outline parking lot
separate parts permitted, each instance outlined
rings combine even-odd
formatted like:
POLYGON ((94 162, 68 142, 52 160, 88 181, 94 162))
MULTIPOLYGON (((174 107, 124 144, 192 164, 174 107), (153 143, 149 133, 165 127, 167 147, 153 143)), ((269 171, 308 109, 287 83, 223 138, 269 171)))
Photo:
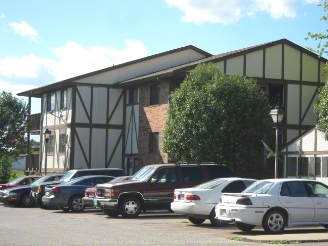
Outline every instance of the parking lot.
MULTIPOLYGON (((255 240, 247 241, 247 237, 234 228, 234 224, 223 228, 216 228, 211 226, 209 222, 205 222, 203 226, 193 226, 185 217, 173 213, 161 212, 149 212, 141 214, 138 218, 134 219, 112 218, 108 217, 98 210, 87 210, 82 213, 65 213, 60 210, 44 210, 37 208, 25 208, 5 206, 0 204, 0 244, 4 246, 13 245, 95 245, 260 245, 269 245, 268 242, 259 242, 255 240)), ((311 228, 309 233, 319 233, 319 235, 327 235, 327 230, 311 228)), ((289 242, 281 240, 279 235, 270 242, 277 244, 289 242)), ((264 232, 260 230, 256 230, 250 234, 256 236, 265 236, 264 232)), ((301 245, 313 245, 322 246, 327 244, 327 242, 318 242, 316 243, 305 243, 301 245)))

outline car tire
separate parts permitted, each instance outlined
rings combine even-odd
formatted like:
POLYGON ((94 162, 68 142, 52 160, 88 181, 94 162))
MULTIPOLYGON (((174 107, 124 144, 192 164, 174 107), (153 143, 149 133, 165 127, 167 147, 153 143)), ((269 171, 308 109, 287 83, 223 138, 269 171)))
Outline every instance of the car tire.
POLYGON ((20 203, 21 207, 32 207, 34 203, 34 199, 30 196, 30 194, 25 193, 27 194, 22 194, 20 199, 20 203))
POLYGON ((221 227, 225 226, 229 224, 229 221, 221 220, 215 218, 216 214, 215 212, 215 208, 213 208, 209 216, 209 219, 212 225, 216 227, 221 227))
POLYGON ((280 210, 273 210, 268 212, 267 212, 264 217, 262 224, 263 228, 267 233, 274 234, 280 233, 284 231, 286 224, 286 217, 284 212, 280 210))
POLYGON ((119 207, 119 211, 123 218, 134 218, 138 217, 142 209, 141 208, 141 203, 137 197, 127 197, 120 202, 119 207))
POLYGON ((60 206, 57 207, 62 210, 64 212, 69 212, 70 210, 68 207, 60 206))
POLYGON ((36 199, 36 204, 39 208, 43 209, 47 209, 48 207, 43 203, 41 199, 36 199))
POLYGON ((114 211, 106 210, 104 212, 107 216, 112 217, 118 217, 119 216, 119 212, 118 211, 114 211))
POLYGON ((196 225, 200 225, 206 220, 204 219, 198 219, 194 217, 190 216, 188 216, 188 220, 192 223, 196 225))
POLYGON ((253 225, 247 224, 240 222, 235 222, 236 227, 240 230, 246 232, 248 232, 254 229, 256 227, 253 225))
POLYGON ((73 196, 69 199, 68 206, 69 209, 74 212, 80 212, 84 211, 85 207, 85 205, 84 205, 82 200, 83 196, 81 195, 75 195, 73 196))

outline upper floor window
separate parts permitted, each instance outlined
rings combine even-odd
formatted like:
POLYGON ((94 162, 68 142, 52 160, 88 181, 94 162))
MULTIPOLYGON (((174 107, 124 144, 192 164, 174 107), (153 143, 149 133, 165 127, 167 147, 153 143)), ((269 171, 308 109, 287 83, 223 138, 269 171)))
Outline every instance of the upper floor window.
POLYGON ((278 84, 270 84, 269 87, 269 97, 270 105, 274 108, 275 106, 284 107, 284 85, 278 84))
POLYGON ((159 84, 154 84, 156 85, 151 85, 150 88, 150 105, 154 105, 159 104, 159 100, 160 88, 159 84))
POLYGON ((60 134, 59 137, 59 151, 60 153, 64 153, 66 149, 66 134, 60 134))
POLYGON ((55 93, 53 92, 54 93, 47 94, 47 111, 54 111, 55 109, 55 93))
POLYGON ((159 147, 159 134, 158 132, 156 133, 150 133, 149 136, 149 153, 158 153, 159 147))
POLYGON ((137 103, 138 101, 138 88, 130 88, 128 91, 128 104, 137 103))
POLYGON ((60 106, 60 110, 61 110, 67 107, 67 90, 63 90, 61 91, 60 106))

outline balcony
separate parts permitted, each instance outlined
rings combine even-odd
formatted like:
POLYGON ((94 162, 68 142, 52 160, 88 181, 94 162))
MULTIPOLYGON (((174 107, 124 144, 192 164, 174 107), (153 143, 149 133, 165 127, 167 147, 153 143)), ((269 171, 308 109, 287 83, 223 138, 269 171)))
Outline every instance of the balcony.
POLYGON ((39 113, 37 114, 31 114, 27 116, 27 119, 30 125, 30 130, 29 132, 33 135, 40 135, 41 121, 41 114, 39 113))

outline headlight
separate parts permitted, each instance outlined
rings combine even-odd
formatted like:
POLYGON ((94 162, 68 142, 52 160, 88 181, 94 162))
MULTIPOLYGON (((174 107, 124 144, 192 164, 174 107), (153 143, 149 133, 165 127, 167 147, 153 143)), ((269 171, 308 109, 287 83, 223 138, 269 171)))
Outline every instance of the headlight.
POLYGON ((105 197, 115 197, 115 190, 113 189, 105 189, 105 197))

